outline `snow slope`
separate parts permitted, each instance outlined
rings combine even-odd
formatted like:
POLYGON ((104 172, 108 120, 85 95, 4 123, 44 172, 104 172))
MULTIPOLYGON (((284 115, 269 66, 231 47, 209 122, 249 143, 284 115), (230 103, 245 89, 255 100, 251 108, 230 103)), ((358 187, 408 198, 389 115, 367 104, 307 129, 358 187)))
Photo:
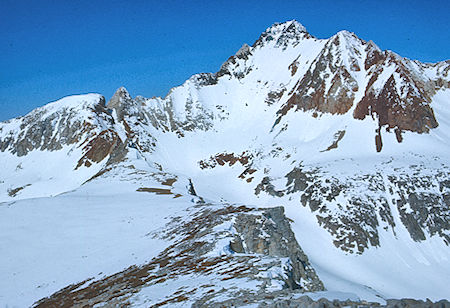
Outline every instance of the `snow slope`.
POLYGON ((53 197, 30 198, 0 204, 1 247, 9 247, 2 250, 0 269, 2 276, 0 284, 0 303, 9 307, 25 307, 31 305, 40 298, 47 296, 72 283, 101 278, 115 273, 131 265, 143 263, 150 260, 168 245, 168 241, 152 237, 148 234, 166 225, 169 216, 184 210, 190 203, 190 198, 182 197, 173 199, 173 195, 164 196, 143 192, 135 192, 140 187, 165 187, 154 178, 164 178, 168 175, 154 175, 140 162, 134 163, 138 169, 140 164, 144 169, 122 170, 116 175, 111 174, 107 180, 90 182, 76 190, 53 197), (142 174, 131 174, 137 170, 142 174))

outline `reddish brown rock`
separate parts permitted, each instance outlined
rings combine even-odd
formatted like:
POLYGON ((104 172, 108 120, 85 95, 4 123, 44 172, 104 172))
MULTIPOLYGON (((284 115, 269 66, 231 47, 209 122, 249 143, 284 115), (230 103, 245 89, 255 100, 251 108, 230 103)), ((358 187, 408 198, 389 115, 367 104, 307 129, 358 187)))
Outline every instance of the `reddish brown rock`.
POLYGON ((87 143, 88 144, 84 147, 85 153, 78 163, 75 169, 77 169, 83 165, 89 167, 94 163, 99 163, 109 155, 111 154, 115 146, 121 141, 119 137, 115 131, 109 129, 103 131, 93 139, 87 143))
POLYGON ((238 162, 243 166, 247 166, 251 161, 253 157, 253 155, 245 151, 240 154, 241 155, 236 155, 233 153, 220 153, 210 157, 208 160, 203 160, 199 161, 199 164, 201 169, 212 168, 216 167, 218 165, 223 166, 227 163, 230 167, 231 166, 238 162))
POLYGON ((354 113, 354 118, 359 119, 363 119, 368 115, 372 116, 376 114, 379 122, 379 126, 388 126, 388 128, 396 128, 402 131, 406 130, 421 133, 427 133, 432 128, 436 128, 438 124, 435 118, 434 113, 428 102, 422 97, 415 95, 412 88, 406 89, 406 96, 400 97, 396 89, 397 85, 392 75, 385 84, 383 88, 378 95, 371 89, 366 90, 366 94, 356 107, 354 113))

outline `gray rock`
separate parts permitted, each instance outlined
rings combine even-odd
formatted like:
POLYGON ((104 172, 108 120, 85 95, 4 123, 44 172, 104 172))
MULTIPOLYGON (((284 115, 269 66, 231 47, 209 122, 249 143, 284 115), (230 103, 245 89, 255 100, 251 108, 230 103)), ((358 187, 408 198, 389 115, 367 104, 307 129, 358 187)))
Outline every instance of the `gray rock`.
POLYGON ((168 305, 185 301, 190 298, 196 298, 193 307, 234 307, 265 300, 274 300, 279 294, 286 296, 293 292, 324 290, 323 285, 298 244, 291 229, 282 207, 266 209, 252 209, 242 206, 216 205, 204 203, 189 208, 185 217, 174 217, 164 230, 160 230, 151 235, 169 240, 173 243, 147 264, 132 267, 81 288, 79 284, 69 286, 38 302, 35 307, 62 306, 60 305, 80 306, 114 302, 118 306, 125 305, 130 297, 144 288, 163 283, 168 280, 185 279, 192 275, 205 277, 209 283, 191 290, 187 288, 179 289, 175 294, 167 294, 166 299, 156 305, 168 305), (274 282, 285 282, 284 290, 275 291, 269 287, 274 282), (250 289, 241 286, 240 282, 250 280, 258 283, 250 289), (225 240, 234 243, 228 247, 216 247, 225 240), (212 253, 218 249, 223 251, 230 250, 226 255, 212 253), (231 222, 233 230, 222 226, 231 222), (224 301, 219 298, 232 298, 224 301))
POLYGON ((308 259, 300 247, 290 227, 289 222, 284 214, 284 207, 275 207, 264 210, 263 215, 263 219, 258 215, 251 215, 249 214, 237 216, 234 226, 245 246, 245 253, 257 253, 270 256, 288 258, 289 262, 287 272, 287 276, 284 280, 287 288, 294 289, 302 289, 312 291, 324 290, 324 287, 309 263, 308 259), (307 281, 306 285, 299 281, 307 281))

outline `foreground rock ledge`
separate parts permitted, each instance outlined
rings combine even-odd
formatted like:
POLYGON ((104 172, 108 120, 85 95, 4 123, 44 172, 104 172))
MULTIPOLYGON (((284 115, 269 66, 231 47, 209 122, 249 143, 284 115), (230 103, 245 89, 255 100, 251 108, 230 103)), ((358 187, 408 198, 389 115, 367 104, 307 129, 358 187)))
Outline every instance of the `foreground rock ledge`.
POLYGON ((179 217, 173 217, 163 230, 158 230, 148 235, 167 240, 169 246, 147 264, 129 267, 123 271, 96 281, 90 279, 71 285, 36 303, 36 307, 89 307, 94 305, 147 307, 152 306, 169 306, 175 304, 200 307, 228 304, 220 302, 225 298, 252 298, 257 299, 276 290, 307 292, 324 291, 324 286, 296 240, 288 219, 284 214, 284 207, 260 209, 222 204, 207 204, 197 197, 193 198, 198 198, 197 202, 179 217), (165 285, 176 280, 186 281, 182 288, 171 290, 165 288, 162 295, 160 290, 155 299, 139 295, 165 285))

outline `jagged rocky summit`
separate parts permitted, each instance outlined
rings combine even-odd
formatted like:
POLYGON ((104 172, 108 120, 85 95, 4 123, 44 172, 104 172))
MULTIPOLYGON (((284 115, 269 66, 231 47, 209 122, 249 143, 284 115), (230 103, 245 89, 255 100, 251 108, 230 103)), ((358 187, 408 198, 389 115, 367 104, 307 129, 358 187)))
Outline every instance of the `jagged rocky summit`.
MULTIPOLYGON (((91 204, 87 195, 95 196, 97 209, 87 221, 102 220, 103 206, 107 217, 117 217, 130 200, 136 200, 133 219, 148 216, 152 223, 130 232, 137 243, 147 243, 148 249, 139 253, 141 264, 113 248, 111 263, 119 266, 99 272, 98 253, 111 249, 106 243, 118 233, 103 234, 94 223, 90 226, 101 242, 89 242, 83 256, 90 260, 88 266, 77 259, 70 259, 71 266, 86 266, 82 274, 68 274, 67 279, 21 276, 14 279, 15 251, 8 252, 9 279, 28 280, 30 293, 28 305, 42 298, 37 306, 64 306, 104 304, 207 306, 218 305, 295 305, 299 302, 312 304, 294 294, 322 291, 327 298, 355 303, 361 300, 384 303, 384 299, 408 297, 437 300, 448 298, 450 226, 449 130, 450 62, 422 63, 385 51, 347 31, 342 31, 328 39, 316 39, 297 21, 272 25, 250 46, 245 44, 214 73, 196 74, 162 98, 133 97, 122 86, 108 102, 99 94, 71 96, 36 109, 25 116, 0 123, 0 158, 4 165, 0 173, 0 207, 2 217, 23 216, 26 207, 40 198, 42 212, 54 215, 53 202, 91 204), (149 209, 140 208, 140 204, 151 204, 149 209), (117 196, 110 201, 108 193, 117 196)), ((87 218, 72 213, 69 205, 63 209, 73 228, 87 218)), ((56 238, 54 246, 78 256, 79 252, 56 238)), ((12 238, 25 236, 19 224, 7 230, 12 238)), ((136 254, 137 246, 129 245, 122 252, 136 254)), ((41 222, 37 218, 32 224, 44 234, 41 222)), ((45 268, 44 256, 35 265, 45 268)), ((48 264, 50 273, 59 267, 48 264)), ((11 293, 12 303, 20 300, 11 293)))

